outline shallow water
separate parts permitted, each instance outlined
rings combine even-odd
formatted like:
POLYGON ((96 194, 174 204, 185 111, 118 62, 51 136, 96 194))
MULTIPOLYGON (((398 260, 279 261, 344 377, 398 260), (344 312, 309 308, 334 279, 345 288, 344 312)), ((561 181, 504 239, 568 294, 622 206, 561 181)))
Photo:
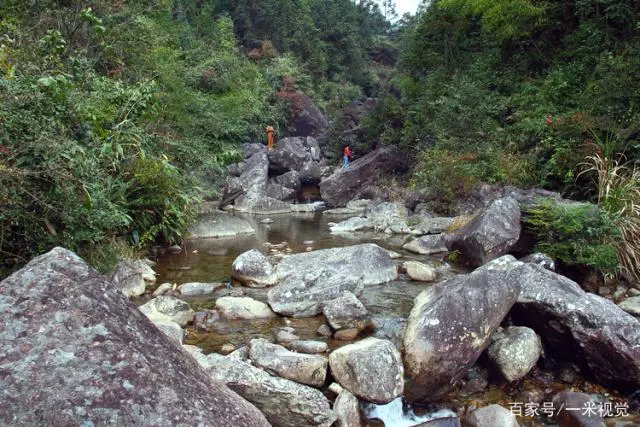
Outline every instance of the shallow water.
MULTIPOLYGON (((404 251, 400 246, 412 238, 408 236, 386 236, 381 233, 351 233, 339 235, 329 233, 329 222, 338 222, 345 218, 324 216, 320 213, 309 214, 275 215, 267 217, 274 222, 267 224, 260 223, 268 216, 241 215, 257 229, 255 235, 221 239, 209 239, 188 241, 184 252, 177 255, 166 255, 159 258, 156 268, 158 283, 169 282, 179 284, 190 282, 230 282, 231 265, 237 256, 250 249, 258 249, 267 255, 276 257, 291 253, 372 242, 403 255, 399 263, 409 259, 434 263, 440 270, 439 282, 464 271, 446 265, 436 258, 417 255, 404 251), (283 249, 271 250, 265 243, 277 244, 287 242, 283 249)), ((448 408, 460 414, 477 407, 497 403, 509 408, 518 392, 524 389, 564 390, 572 387, 565 384, 555 383, 538 384, 536 378, 516 386, 492 385, 482 392, 470 396, 454 395, 438 407, 410 408, 399 400, 387 405, 363 404, 363 412, 369 415, 369 425, 376 426, 383 425, 396 427, 417 425, 430 419, 452 415, 442 408, 448 408)), ((251 320, 217 321, 207 331, 188 328, 185 343, 200 346, 206 353, 219 351, 223 344, 244 345, 254 338, 272 338, 272 328, 291 325, 300 338, 327 342, 331 350, 350 343, 319 336, 316 331, 324 322, 324 317, 320 315, 312 318, 279 318, 264 320, 251 320)), ((373 332, 361 335, 358 339, 371 335, 400 343, 406 321, 416 295, 433 284, 413 282, 402 276, 398 280, 384 284, 365 287, 360 299, 367 308, 376 326, 373 332)), ((245 295, 266 303, 268 289, 252 289, 233 282, 231 289, 223 289, 212 296, 187 299, 196 311, 213 307, 216 298, 226 295, 245 295)), ((606 394, 606 390, 580 379, 573 389, 606 394)), ((520 426, 550 425, 545 419, 519 418, 520 426)), ((626 421, 630 425, 640 425, 640 419, 628 417, 607 420, 607 425, 626 425, 617 423, 626 421)), ((624 401, 624 397, 611 394, 615 398, 624 401)))

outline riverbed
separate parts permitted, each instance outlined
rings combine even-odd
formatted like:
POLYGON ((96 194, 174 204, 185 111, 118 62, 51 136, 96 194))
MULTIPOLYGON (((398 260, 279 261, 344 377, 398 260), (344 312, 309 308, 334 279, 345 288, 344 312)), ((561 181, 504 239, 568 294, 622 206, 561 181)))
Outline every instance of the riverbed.
MULTIPOLYGON (((274 262, 286 254, 366 243, 375 243, 400 255, 399 263, 410 259, 435 265, 439 271, 438 282, 466 271, 462 268, 449 265, 440 258, 413 254, 401 248, 411 236, 367 232, 331 234, 330 223, 346 219, 317 212, 268 216, 241 215, 250 222, 256 230, 256 234, 228 238, 193 240, 187 242, 185 250, 179 254, 167 254, 159 257, 156 268, 158 283, 221 282, 227 285, 213 296, 186 299, 195 311, 213 308, 216 298, 227 295, 251 297, 266 303, 268 290, 244 287, 230 279, 231 265, 237 256, 250 249, 259 249, 274 262)), ((524 380, 516 384, 506 384, 490 379, 488 386, 475 390, 471 388, 457 392, 438 405, 413 408, 399 401, 386 405, 362 404, 363 411, 370 417, 368 425, 407 426, 417 425, 435 416, 458 414, 493 403, 512 409, 524 391, 551 393, 567 389, 602 394, 609 399, 624 402, 625 398, 579 377, 570 385, 557 380, 551 373, 536 368, 524 380)), ((203 348, 205 353, 220 352, 223 345, 232 344, 238 348, 254 338, 272 339, 272 330, 277 327, 291 326, 300 338, 327 342, 330 351, 351 342, 328 339, 317 334, 317 328, 325 322, 321 315, 309 318, 292 318, 278 317, 274 319, 217 321, 206 330, 190 327, 184 342, 203 348)), ((403 274, 397 280, 379 285, 366 287, 360 298, 370 314, 376 329, 357 337, 361 339, 370 336, 388 339, 399 346, 402 340, 404 327, 415 297, 433 283, 423 283, 410 280, 403 274)), ((521 425, 552 425, 544 418, 518 417, 521 425)), ((607 425, 623 426, 620 422, 627 421, 632 425, 640 425, 635 418, 609 418, 607 425)))

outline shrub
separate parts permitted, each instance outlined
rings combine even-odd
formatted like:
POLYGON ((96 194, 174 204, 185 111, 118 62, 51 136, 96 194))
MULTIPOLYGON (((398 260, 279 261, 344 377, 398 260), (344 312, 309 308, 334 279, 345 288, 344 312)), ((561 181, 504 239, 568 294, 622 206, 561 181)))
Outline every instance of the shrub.
POLYGON ((608 276, 613 275, 618 267, 616 245, 621 241, 620 233, 617 227, 617 218, 594 204, 558 204, 548 200, 537 204, 525 211, 524 222, 529 229, 534 233, 537 239, 535 250, 546 254, 569 265, 585 265, 593 268, 608 276))

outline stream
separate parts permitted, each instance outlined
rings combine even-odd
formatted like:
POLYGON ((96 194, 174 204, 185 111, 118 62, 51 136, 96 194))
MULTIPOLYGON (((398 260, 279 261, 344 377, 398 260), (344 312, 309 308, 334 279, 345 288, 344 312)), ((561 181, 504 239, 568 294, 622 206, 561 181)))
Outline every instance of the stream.
MULTIPOLYGON (((317 212, 285 215, 257 216, 237 214, 248 220, 256 230, 256 234, 229 238, 193 240, 186 242, 186 250, 179 254, 166 254, 157 258, 157 283, 224 282, 228 286, 212 296, 184 298, 195 311, 213 308, 216 299, 222 296, 247 296, 266 303, 268 289, 247 288, 230 280, 231 265, 237 256, 251 249, 259 249, 274 260, 286 254, 372 242, 402 255, 398 262, 412 259, 436 265, 439 271, 438 282, 466 271, 452 267, 437 258, 413 254, 401 248, 410 236, 367 233, 330 234, 329 223, 338 222, 347 218, 327 215, 317 212)), ((516 386, 489 379, 489 386, 474 390, 463 389, 438 405, 426 407, 412 407, 403 403, 400 398, 386 405, 377 405, 361 402, 361 409, 368 419, 368 426, 406 427, 418 425, 432 419, 460 415, 475 408, 496 403, 508 408, 524 392, 555 392, 568 389, 590 393, 599 393, 610 398, 624 399, 582 378, 577 378, 572 387, 555 379, 552 374, 536 369, 516 386)), ((323 315, 309 318, 280 318, 261 320, 217 320, 205 330, 188 328, 184 343, 201 347, 205 353, 219 352, 224 344, 232 344, 238 348, 254 338, 272 339, 272 328, 287 326, 294 327, 299 338, 327 342, 331 351, 352 341, 340 341, 319 336, 316 331, 325 321, 323 315)), ((374 286, 367 286, 359 298, 366 307, 376 327, 374 331, 360 335, 358 340, 369 336, 387 339, 399 346, 402 341, 404 327, 415 297, 433 283, 412 282, 402 273, 396 281, 374 286)), ((517 417, 521 426, 555 425, 541 418, 517 417)), ((611 418, 610 426, 640 425, 629 418, 611 418), (622 420, 632 424, 619 424, 622 420)))

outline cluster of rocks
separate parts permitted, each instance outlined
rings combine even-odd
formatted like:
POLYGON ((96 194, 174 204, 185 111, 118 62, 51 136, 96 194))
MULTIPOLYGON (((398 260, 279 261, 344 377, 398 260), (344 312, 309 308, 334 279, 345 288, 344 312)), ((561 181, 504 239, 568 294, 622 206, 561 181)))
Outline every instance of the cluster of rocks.
POLYGON ((325 163, 320 154, 320 149, 317 141, 312 137, 289 137, 279 140, 271 151, 261 144, 254 143, 243 145, 244 161, 229 166, 229 172, 220 206, 224 207, 233 203, 235 210, 243 212, 266 214, 288 213, 296 209, 289 206, 300 198, 300 191, 303 185, 317 185, 324 174, 328 173, 325 163))

